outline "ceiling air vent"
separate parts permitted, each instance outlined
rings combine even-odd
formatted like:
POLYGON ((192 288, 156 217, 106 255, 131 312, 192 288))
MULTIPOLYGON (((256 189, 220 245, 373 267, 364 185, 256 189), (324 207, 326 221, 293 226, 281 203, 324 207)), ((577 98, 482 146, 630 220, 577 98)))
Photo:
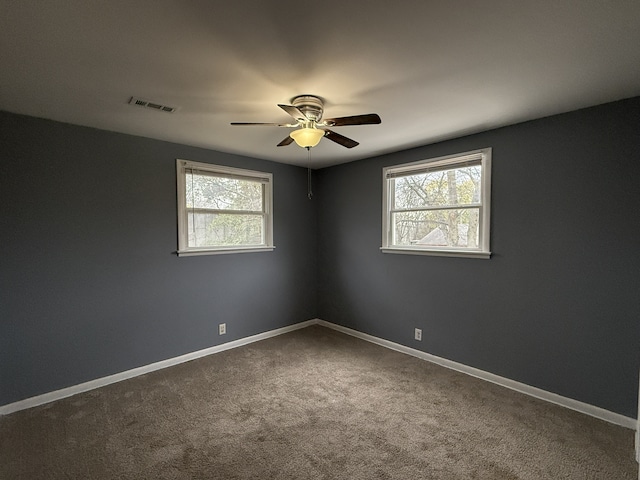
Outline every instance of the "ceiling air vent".
POLYGON ((170 113, 176 112, 177 108, 164 105, 154 102, 134 97, 130 97, 129 104, 143 107, 165 112, 170 113))

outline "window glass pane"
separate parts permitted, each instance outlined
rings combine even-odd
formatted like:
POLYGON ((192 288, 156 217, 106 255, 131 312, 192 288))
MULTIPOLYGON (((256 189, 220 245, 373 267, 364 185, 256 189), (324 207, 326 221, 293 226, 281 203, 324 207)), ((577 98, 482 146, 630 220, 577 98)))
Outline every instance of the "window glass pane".
POLYGON ((188 247, 224 246, 247 245, 264 245, 263 215, 195 213, 188 211, 188 247))
POLYGON ((449 206, 475 204, 480 204, 481 194, 481 165, 459 167, 394 178, 395 186, 395 209, 405 209, 436 206, 449 206))
POLYGON ((398 246, 429 247, 455 247, 478 248, 479 236, 479 208, 434 210, 426 211, 400 212, 392 214, 392 225, 394 236, 393 245, 398 246))
POLYGON ((187 172, 185 185, 186 189, 186 208, 204 208, 228 210, 263 211, 263 187, 261 182, 196 174, 187 172))

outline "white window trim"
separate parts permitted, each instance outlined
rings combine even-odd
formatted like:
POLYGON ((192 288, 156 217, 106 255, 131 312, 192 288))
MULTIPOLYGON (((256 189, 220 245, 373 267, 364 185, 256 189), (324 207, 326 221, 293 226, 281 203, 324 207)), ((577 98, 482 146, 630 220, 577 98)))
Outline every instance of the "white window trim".
POLYGON ((383 194, 382 223, 383 227, 381 252, 387 253, 474 258, 489 259, 491 255, 490 247, 491 177, 491 147, 478 150, 398 165, 383 168, 383 194), (414 171, 418 171, 426 167, 434 167, 459 164, 466 161, 480 159, 482 167, 482 183, 481 187, 480 232, 479 245, 477 249, 446 247, 425 247, 395 246, 391 245, 392 228, 390 211, 392 199, 389 194, 391 180, 389 176, 395 174, 409 174, 414 171))
POLYGON ((192 161, 176 159, 177 189, 178 256, 192 256, 272 251, 276 248, 273 243, 273 178, 271 173, 261 172, 192 161), (223 247, 188 247, 188 219, 186 213, 186 187, 185 183, 186 175, 185 171, 189 169, 206 171, 216 174, 267 179, 264 183, 264 208, 265 220, 264 245, 223 247))

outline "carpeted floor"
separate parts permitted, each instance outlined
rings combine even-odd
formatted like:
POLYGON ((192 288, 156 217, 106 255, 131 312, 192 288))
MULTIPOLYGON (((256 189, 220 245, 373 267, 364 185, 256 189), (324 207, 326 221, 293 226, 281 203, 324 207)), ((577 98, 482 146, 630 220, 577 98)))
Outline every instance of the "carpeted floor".
POLYGON ((637 479, 637 465, 634 460, 634 432, 322 327, 314 326, 156 372, 0 418, 0 479, 330 479, 361 480, 384 479, 532 479, 637 479))

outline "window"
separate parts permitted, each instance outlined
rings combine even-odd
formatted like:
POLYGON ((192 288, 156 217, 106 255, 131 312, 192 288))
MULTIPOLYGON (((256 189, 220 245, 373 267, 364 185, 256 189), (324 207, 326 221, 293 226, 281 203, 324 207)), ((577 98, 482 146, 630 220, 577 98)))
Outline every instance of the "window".
POLYGON ((491 148, 476 151, 384 168, 383 173, 383 227, 382 252, 489 258, 490 192, 491 148))
POLYGON ((272 174, 182 160, 177 160, 178 226, 178 255, 186 255, 249 252, 273 250, 272 221, 272 174))

